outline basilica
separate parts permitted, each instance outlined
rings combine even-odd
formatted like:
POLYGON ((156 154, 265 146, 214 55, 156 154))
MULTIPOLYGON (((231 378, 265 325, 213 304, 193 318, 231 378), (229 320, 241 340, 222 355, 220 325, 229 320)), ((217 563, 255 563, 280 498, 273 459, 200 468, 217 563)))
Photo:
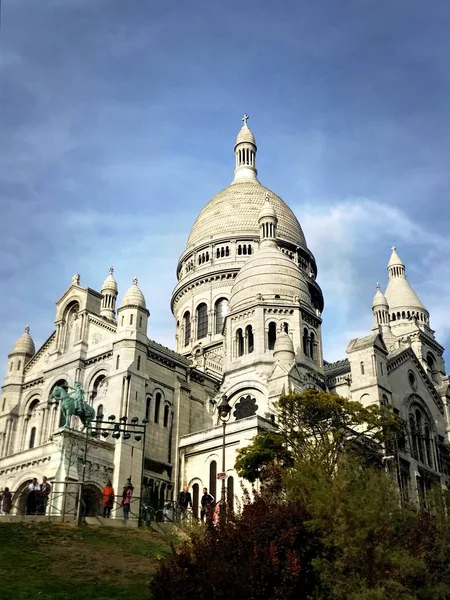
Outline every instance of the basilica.
POLYGON ((332 364, 324 360, 322 341, 323 294, 317 282, 317 266, 295 214, 278 195, 258 182, 256 141, 245 116, 234 146, 235 165, 233 182, 207 203, 195 221, 176 269, 177 282, 170 302, 175 321, 175 350, 169 350, 146 336, 150 312, 136 278, 120 296, 112 268, 99 291, 86 286, 78 274, 56 302, 55 325, 44 344, 37 351, 28 326, 12 348, 0 396, 0 488, 7 486, 14 492, 13 511, 24 511, 24 491, 33 478, 47 477, 52 485, 53 507, 59 511, 69 492, 75 497, 81 479, 93 512, 108 478, 117 492, 131 477, 135 497, 142 497, 156 509, 177 496, 183 485, 188 485, 193 495, 194 513, 198 514, 200 492, 205 485, 217 499, 221 494, 217 476, 225 478, 229 503, 240 493, 240 482, 234 470, 236 450, 248 444, 257 432, 276 423, 275 402, 282 392, 309 388, 326 390, 363 403, 388 406, 407 424, 407 434, 384 460, 396 469, 399 486, 405 499, 416 501, 434 484, 446 485, 450 467, 449 379, 445 372, 443 349, 430 326, 430 315, 408 281, 405 265, 394 247, 387 266, 388 283, 383 293, 378 283, 373 300, 373 327, 365 337, 349 341, 345 358, 332 364), (147 435, 98 436, 87 441, 75 416, 70 428, 65 428, 55 388, 71 388, 80 383, 98 419, 145 422, 147 435), (225 436, 225 471, 222 465, 223 431, 217 408, 225 396, 231 408, 225 436))

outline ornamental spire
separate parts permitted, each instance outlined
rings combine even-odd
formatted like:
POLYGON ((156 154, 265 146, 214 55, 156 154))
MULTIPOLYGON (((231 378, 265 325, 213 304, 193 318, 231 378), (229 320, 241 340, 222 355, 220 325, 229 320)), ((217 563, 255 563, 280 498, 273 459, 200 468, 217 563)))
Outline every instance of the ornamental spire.
POLYGON ((243 117, 242 116, 243 125, 238 134, 234 148, 236 159, 235 177, 234 181, 247 180, 256 180, 257 173, 256 166, 256 156, 257 148, 255 138, 247 123, 249 116, 245 113, 243 117))

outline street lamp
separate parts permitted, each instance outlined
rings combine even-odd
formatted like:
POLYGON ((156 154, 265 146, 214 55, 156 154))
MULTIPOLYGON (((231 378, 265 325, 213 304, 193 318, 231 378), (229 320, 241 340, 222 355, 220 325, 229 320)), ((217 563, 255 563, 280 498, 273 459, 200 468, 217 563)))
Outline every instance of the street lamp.
POLYGON ((98 415, 96 421, 91 421, 86 425, 83 467, 77 510, 77 523, 81 524, 82 517, 81 512, 81 496, 85 479, 86 465, 87 461, 88 439, 89 436, 95 438, 100 435, 106 439, 111 434, 113 438, 117 440, 122 436, 122 439, 129 440, 133 435, 136 442, 143 441, 142 448, 141 475, 141 493, 139 499, 139 507, 138 524, 141 525, 142 519, 141 514, 142 510, 142 486, 145 458, 146 427, 147 429, 148 419, 143 419, 140 425, 139 418, 135 417, 131 418, 131 423, 127 423, 128 419, 125 415, 116 421, 116 415, 110 415, 107 421, 103 420, 104 415, 98 415))
POLYGON ((221 474, 222 482, 220 516, 221 522, 225 522, 226 518, 226 467, 225 463, 226 437, 226 424, 229 419, 231 411, 231 407, 229 404, 227 396, 224 395, 218 407, 219 416, 223 426, 222 460, 222 472, 221 474))

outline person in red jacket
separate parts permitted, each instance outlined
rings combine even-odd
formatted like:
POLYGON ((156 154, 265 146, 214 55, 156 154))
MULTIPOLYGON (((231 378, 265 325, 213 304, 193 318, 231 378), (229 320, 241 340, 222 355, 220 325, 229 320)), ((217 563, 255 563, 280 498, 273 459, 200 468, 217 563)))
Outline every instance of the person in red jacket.
POLYGON ((113 486, 112 488, 112 483, 109 479, 102 491, 103 503, 103 518, 110 518, 111 510, 114 504, 114 496, 115 494, 113 486))

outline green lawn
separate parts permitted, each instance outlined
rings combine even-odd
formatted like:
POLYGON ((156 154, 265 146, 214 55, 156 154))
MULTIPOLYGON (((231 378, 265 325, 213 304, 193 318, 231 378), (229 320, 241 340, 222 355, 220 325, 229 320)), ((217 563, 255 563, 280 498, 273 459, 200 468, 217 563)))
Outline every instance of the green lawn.
POLYGON ((0 600, 73 600, 149 600, 148 584, 159 559, 172 552, 162 537, 148 529, 127 529, 86 526, 80 527, 58 524, 9 524, 0 522, 0 600))

